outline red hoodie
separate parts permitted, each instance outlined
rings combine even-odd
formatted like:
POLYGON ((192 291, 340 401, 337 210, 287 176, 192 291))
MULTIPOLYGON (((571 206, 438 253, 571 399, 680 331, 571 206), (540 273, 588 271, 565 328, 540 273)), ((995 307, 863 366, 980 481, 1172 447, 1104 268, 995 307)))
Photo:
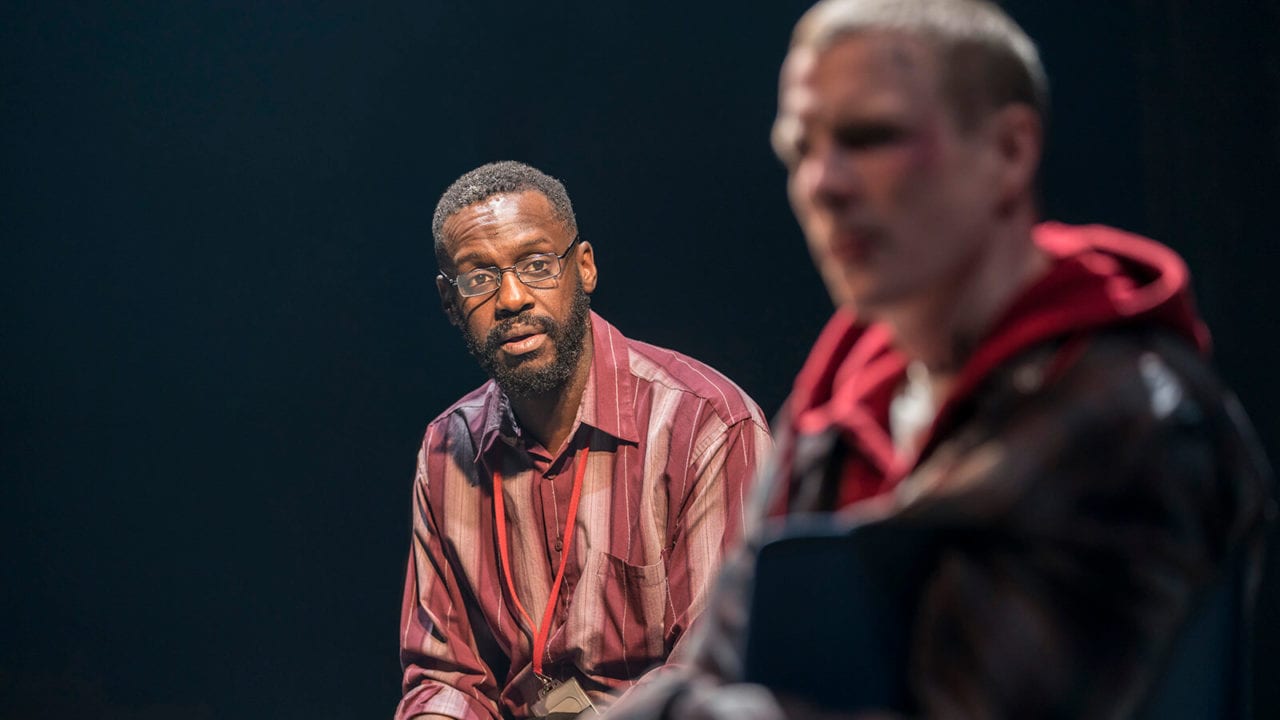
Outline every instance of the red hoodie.
MULTIPOLYGON (((1209 350, 1209 334, 1194 309, 1186 266, 1173 251, 1149 239, 1100 225, 1074 226, 1051 222, 1036 226, 1032 239, 1054 261, 1049 271, 1021 292, 961 369, 951 391, 921 443, 926 450, 947 431, 954 408, 965 401, 994 369, 1032 345, 1131 323, 1166 327, 1184 336, 1204 354, 1209 350)), ((794 434, 810 434, 837 427, 854 450, 846 460, 837 504, 841 507, 888 491, 915 466, 920 456, 903 457, 895 449, 888 430, 889 405, 902 382, 908 359, 892 347, 892 331, 882 324, 860 325, 851 310, 838 309, 819 337, 797 380, 784 412, 794 434)))

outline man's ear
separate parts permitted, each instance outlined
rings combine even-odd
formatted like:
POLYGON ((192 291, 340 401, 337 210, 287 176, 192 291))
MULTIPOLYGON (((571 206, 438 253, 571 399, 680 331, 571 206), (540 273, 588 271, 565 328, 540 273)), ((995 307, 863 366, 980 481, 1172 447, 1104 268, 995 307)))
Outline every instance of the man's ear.
POLYGON ((999 180, 1002 199, 1009 201, 1034 191, 1035 180, 1041 158, 1043 145, 1043 126, 1039 114, 1030 106, 1023 104, 1011 104, 997 111, 995 118, 995 148, 1000 165, 1000 175, 999 180))
POLYGON ((594 253, 591 244, 586 241, 580 241, 580 247, 576 254, 579 277, 585 293, 590 294, 594 291, 598 277, 598 272, 594 260, 594 253))
POLYGON ((458 305, 458 296, 453 286, 441 276, 437 275, 436 280, 436 285, 441 301, 441 307, 446 316, 453 325, 461 327, 463 323, 463 319, 461 311, 458 305))

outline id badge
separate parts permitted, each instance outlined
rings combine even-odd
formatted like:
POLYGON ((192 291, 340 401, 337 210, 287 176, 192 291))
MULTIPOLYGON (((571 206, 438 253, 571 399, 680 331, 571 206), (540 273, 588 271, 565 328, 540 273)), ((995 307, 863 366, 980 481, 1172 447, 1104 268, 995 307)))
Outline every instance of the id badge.
POLYGON ((597 711, 575 677, 563 682, 553 682, 545 689, 537 701, 529 705, 529 710, 535 717, 547 720, 570 720, 574 718, 593 718, 598 716, 597 711))

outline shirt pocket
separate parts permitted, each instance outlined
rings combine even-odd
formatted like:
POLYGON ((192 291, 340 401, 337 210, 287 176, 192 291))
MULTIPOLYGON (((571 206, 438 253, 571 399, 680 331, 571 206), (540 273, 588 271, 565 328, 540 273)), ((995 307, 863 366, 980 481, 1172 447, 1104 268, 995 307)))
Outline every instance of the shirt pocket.
POLYGON ((646 565, 632 565, 605 552, 591 551, 574 594, 572 620, 569 624, 569 647, 582 652, 577 665, 587 674, 620 679, 633 678, 653 665, 660 664, 665 658, 664 619, 668 596, 666 569, 662 562, 646 565))

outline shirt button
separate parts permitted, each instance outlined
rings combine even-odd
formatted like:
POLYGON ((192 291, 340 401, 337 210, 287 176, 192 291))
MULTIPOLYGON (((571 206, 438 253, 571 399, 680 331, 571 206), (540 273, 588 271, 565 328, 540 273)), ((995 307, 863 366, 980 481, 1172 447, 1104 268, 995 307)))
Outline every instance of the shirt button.
POLYGON ((554 548, 556 552, 560 552, 562 550, 563 544, 562 546, 562 541, 558 539, 554 544, 554 548))

